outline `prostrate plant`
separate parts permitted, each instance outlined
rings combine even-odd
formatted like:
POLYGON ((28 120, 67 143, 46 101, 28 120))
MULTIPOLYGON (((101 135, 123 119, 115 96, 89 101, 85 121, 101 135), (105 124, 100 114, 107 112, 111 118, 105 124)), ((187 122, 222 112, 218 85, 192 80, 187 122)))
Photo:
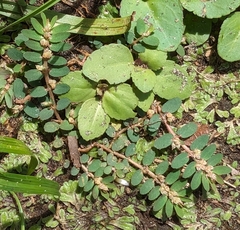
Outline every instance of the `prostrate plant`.
MULTIPOLYGON (((170 217, 175 214, 182 219, 187 212, 184 206, 185 202, 191 201, 194 191, 200 187, 207 194, 216 191, 215 183, 223 183, 222 175, 229 173, 231 170, 229 167, 221 165, 223 155, 219 153, 215 153, 217 145, 213 144, 208 145, 209 135, 204 135, 198 136, 190 142, 190 146, 184 141, 196 133, 198 126, 194 123, 189 123, 177 129, 170 125, 174 119, 173 113, 177 111, 181 104, 181 100, 177 98, 170 100, 160 107, 158 103, 153 105, 150 117, 136 118, 124 122, 124 126, 114 125, 109 127, 106 132, 108 136, 101 141, 91 143, 88 147, 79 149, 81 153, 80 162, 80 167, 83 172, 79 177, 78 186, 96 200, 100 195, 106 198, 113 197, 119 194, 119 190, 114 181, 126 186, 131 185, 138 188, 141 195, 146 196, 153 206, 153 213, 156 217, 165 219, 170 217)), ((71 173, 76 176, 80 170, 75 168, 71 173)))
POLYGON ((45 121, 49 119, 54 115, 58 122, 46 122, 44 127, 45 131, 51 130, 53 132, 59 129, 68 130, 74 127, 66 121, 62 121, 58 111, 64 110, 71 102, 67 99, 61 99, 56 102, 56 97, 67 92, 71 88, 67 85, 59 82, 59 78, 69 73, 69 68, 66 66, 67 60, 64 58, 53 53, 69 50, 72 46, 64 41, 71 34, 67 31, 71 28, 69 24, 54 25, 58 17, 54 17, 50 22, 42 13, 42 25, 34 18, 31 19, 33 29, 23 29, 19 35, 14 39, 19 48, 12 48, 8 49, 7 53, 10 58, 21 63, 14 66, 14 72, 21 76, 22 73, 25 76, 16 78, 13 84, 13 90, 16 104, 24 105, 24 112, 32 118, 38 118, 42 121, 45 121))

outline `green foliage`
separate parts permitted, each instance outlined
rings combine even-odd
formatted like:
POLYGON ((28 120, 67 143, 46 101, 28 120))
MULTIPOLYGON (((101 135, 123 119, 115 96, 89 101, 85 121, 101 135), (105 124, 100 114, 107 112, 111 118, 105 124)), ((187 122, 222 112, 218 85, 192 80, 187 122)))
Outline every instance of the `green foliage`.
MULTIPOLYGON (((239 1, 232 1, 231 7, 227 1, 220 1, 222 6, 219 10, 219 2, 213 1, 208 2, 176 0, 170 1, 143 0, 137 1, 122 0, 120 14, 127 17, 117 20, 110 18, 116 14, 117 9, 108 5, 104 7, 109 15, 102 21, 85 21, 79 31, 84 34, 121 34, 122 28, 126 31, 132 13, 132 23, 124 39, 119 37, 116 44, 108 44, 108 38, 93 38, 92 44, 96 48, 85 61, 81 71, 69 72, 66 58, 59 56, 58 52, 67 50, 72 47, 65 41, 82 21, 77 19, 63 23, 68 17, 46 19, 48 14, 41 14, 42 22, 35 18, 31 18, 32 28, 22 30, 15 40, 16 47, 7 48, 7 56, 16 62, 13 70, 19 75, 10 86, 4 78, 0 82, 1 89, 5 88, 1 100, 5 99, 8 108, 13 108, 13 99, 24 106, 23 111, 33 119, 39 119, 45 133, 60 133, 77 137, 81 146, 79 150, 81 154, 70 171, 72 177, 78 177, 76 181, 68 181, 62 186, 60 200, 75 205, 82 193, 89 200, 106 199, 111 202, 122 192, 119 185, 136 187, 152 206, 152 211, 155 216, 164 220, 176 214, 180 219, 189 214, 185 206, 193 197, 194 191, 200 188, 205 195, 216 192, 215 184, 224 182, 221 176, 231 172, 230 168, 222 165, 223 154, 216 152, 215 144, 208 144, 210 136, 206 134, 201 135, 197 134, 197 125, 193 122, 174 128, 175 113, 185 109, 196 109, 199 117, 205 108, 221 99, 224 93, 230 97, 233 104, 239 103, 239 86, 232 86, 231 82, 238 82, 234 76, 229 76, 229 80, 221 79, 217 82, 200 76, 197 80, 188 65, 182 65, 175 63, 170 52, 175 51, 183 57, 185 52, 183 46, 185 41, 190 44, 201 45, 209 38, 213 22, 223 20, 218 42, 218 51, 220 56, 229 61, 239 60, 239 56, 234 51, 238 45, 238 12, 228 15, 240 5, 239 1), (195 90, 198 83, 209 93, 206 96, 195 90), (184 142, 186 138, 194 139, 188 146, 184 142), (187 101, 182 106, 182 99, 187 101), (226 80, 229 84, 225 89, 226 80), (186 9, 184 15, 182 6, 186 9)), ((239 119, 238 105, 229 111, 214 109, 204 116, 211 121, 216 113, 219 117, 228 118, 230 113, 239 119)), ((133 216, 116 219, 112 226, 132 229, 133 216)), ((230 129, 229 134, 236 144, 238 129, 233 126, 234 121, 226 126, 230 129)), ((58 196, 56 191, 57 185, 51 191, 49 181, 45 181, 45 187, 38 193, 51 193, 58 196)), ((52 157, 50 152, 39 153, 40 160, 45 163, 52 157)), ((39 180, 24 177, 23 183, 39 184, 39 180)), ((0 174, 7 179, 11 179, 8 174, 0 174)), ((64 167, 70 167, 70 162, 66 161, 64 167)), ((134 210, 128 208, 128 212, 134 214, 134 210)), ((38 192, 30 186, 31 191, 38 192)), ((96 216, 97 221, 103 217, 96 216)), ((221 124, 215 124, 222 128, 221 124)), ((111 215, 115 212, 110 210, 111 215)))
POLYGON ((121 16, 126 16, 132 14, 133 11, 135 11, 134 20, 131 25, 130 33, 135 34, 134 29, 137 28, 137 32, 140 36, 144 34, 141 44, 143 43, 151 46, 163 51, 172 51, 176 49, 179 44, 181 40, 184 27, 182 19, 183 17, 183 12, 179 1, 176 0, 172 1, 162 1, 160 2, 156 0, 135 2, 127 0, 123 0, 121 4, 121 16))
MULTIPOLYGON (((42 178, 37 178, 36 176, 22 175, 13 173, 3 172, 1 169, 0 176, 0 190, 3 190, 11 192, 16 192, 34 194, 44 194, 59 195, 59 186, 56 182, 42 178)), ((30 149, 22 142, 16 139, 7 137, 0 137, 0 152, 5 153, 13 153, 23 155, 30 155, 31 159, 28 169, 28 174, 31 174, 35 169, 38 163, 38 161, 36 157, 30 149)))

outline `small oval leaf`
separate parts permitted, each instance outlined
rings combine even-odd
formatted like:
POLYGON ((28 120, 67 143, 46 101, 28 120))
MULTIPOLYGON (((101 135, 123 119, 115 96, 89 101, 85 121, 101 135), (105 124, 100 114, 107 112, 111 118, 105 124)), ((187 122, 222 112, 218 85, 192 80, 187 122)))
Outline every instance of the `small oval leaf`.
POLYGON ((136 186, 140 184, 143 178, 143 174, 141 170, 136 170, 133 174, 131 180, 131 184, 134 186, 136 186))

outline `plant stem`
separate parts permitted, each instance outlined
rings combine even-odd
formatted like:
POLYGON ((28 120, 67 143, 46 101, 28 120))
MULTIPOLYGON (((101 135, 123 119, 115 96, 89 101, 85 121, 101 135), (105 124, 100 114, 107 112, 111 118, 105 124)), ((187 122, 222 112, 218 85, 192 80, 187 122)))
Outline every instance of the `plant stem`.
POLYGON ((11 192, 10 193, 13 197, 14 198, 17 205, 19 211, 20 221, 20 230, 25 230, 25 222, 23 210, 19 199, 17 195, 15 194, 17 193, 11 192))
POLYGON ((54 95, 52 91, 52 88, 50 84, 49 83, 50 78, 49 75, 49 69, 48 62, 44 60, 43 65, 44 69, 43 72, 45 80, 45 81, 49 95, 51 100, 53 104, 53 107, 54 113, 58 121, 62 121, 62 120, 57 110, 56 109, 56 103, 54 95))

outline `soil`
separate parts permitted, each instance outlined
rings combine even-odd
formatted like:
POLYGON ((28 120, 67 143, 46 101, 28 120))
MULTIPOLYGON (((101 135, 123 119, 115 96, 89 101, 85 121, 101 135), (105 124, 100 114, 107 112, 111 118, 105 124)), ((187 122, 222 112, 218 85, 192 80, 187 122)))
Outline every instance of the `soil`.
MULTIPOLYGON (((23 205, 23 210, 26 217, 27 229, 42 219, 52 214, 49 208, 49 200, 46 199, 45 201, 38 196, 33 196, 29 197, 19 196, 21 204, 23 205)), ((78 0, 73 3, 70 1, 65 0, 56 4, 53 9, 60 12, 77 15, 83 17, 88 17, 93 18, 97 17, 98 11, 98 7, 106 1, 100 0, 78 0)), ((219 186, 220 192, 222 197, 222 201, 210 200, 202 200, 200 196, 197 205, 199 219, 206 218, 204 211, 207 206, 219 207, 226 211, 229 207, 228 202, 231 195, 230 193, 236 189, 225 186, 219 186)), ((92 48, 87 41, 85 43, 83 38, 81 36, 81 44, 79 45, 79 37, 76 36, 70 40, 73 43, 77 43, 73 46, 79 48, 71 51, 71 56, 67 55, 69 67, 70 66, 72 70, 81 69, 82 61, 77 57, 80 55, 87 55, 92 52, 92 48)), ((137 228, 139 230, 159 230, 157 229, 167 230, 172 229, 169 224, 164 223, 160 220, 153 217, 149 211, 143 212, 139 210, 135 212, 140 221, 140 223, 137 228)), ((225 161, 230 164, 234 161, 240 162, 240 146, 230 146, 225 142, 226 138, 222 136, 214 137, 211 141, 217 144, 218 150, 224 154, 225 161)), ((11 118, 0 126, 0 135, 15 137, 16 138, 20 122, 19 118, 11 118)), ((202 55, 195 64, 198 70, 204 69, 209 63, 215 62, 216 70, 219 63, 216 58, 210 58, 202 55)), ((135 191, 129 190, 131 191, 126 191, 125 195, 115 201, 120 210, 129 205, 129 198, 136 196, 135 191)), ((92 224, 91 217, 95 212, 99 210, 99 207, 94 207, 87 215, 79 210, 78 214, 86 224, 85 229, 89 229, 92 224)), ((221 229, 232 230, 240 229, 240 222, 238 216, 233 216, 230 222, 225 221, 221 229)), ((60 185, 72 178, 69 171, 67 169, 63 176, 58 176, 56 180, 60 185)), ((50 160, 47 166, 49 174, 53 173, 60 165, 55 162, 50 160)), ((219 106, 226 110, 230 110, 231 104, 226 97, 220 102, 219 106)), ((192 116, 186 113, 179 122, 179 124, 185 124, 192 120, 192 116)), ((107 209, 103 206, 112 206, 109 204, 103 203, 101 208, 103 216, 108 216, 107 209)), ((64 223, 54 229, 68 229, 64 223)), ((207 131, 216 129, 216 127, 204 127, 207 131)), ((67 158, 71 159, 70 150, 68 153, 67 158)), ((171 219, 173 223, 178 224, 177 220, 171 219)), ((44 230, 53 229, 45 227, 44 230)), ((0 110, 4 110, 6 108, 0 108, 0 110)), ((63 203, 58 205, 63 207, 63 203)), ((240 194, 238 198, 240 203, 240 194)), ((216 72, 217 75, 222 73, 216 72)))

